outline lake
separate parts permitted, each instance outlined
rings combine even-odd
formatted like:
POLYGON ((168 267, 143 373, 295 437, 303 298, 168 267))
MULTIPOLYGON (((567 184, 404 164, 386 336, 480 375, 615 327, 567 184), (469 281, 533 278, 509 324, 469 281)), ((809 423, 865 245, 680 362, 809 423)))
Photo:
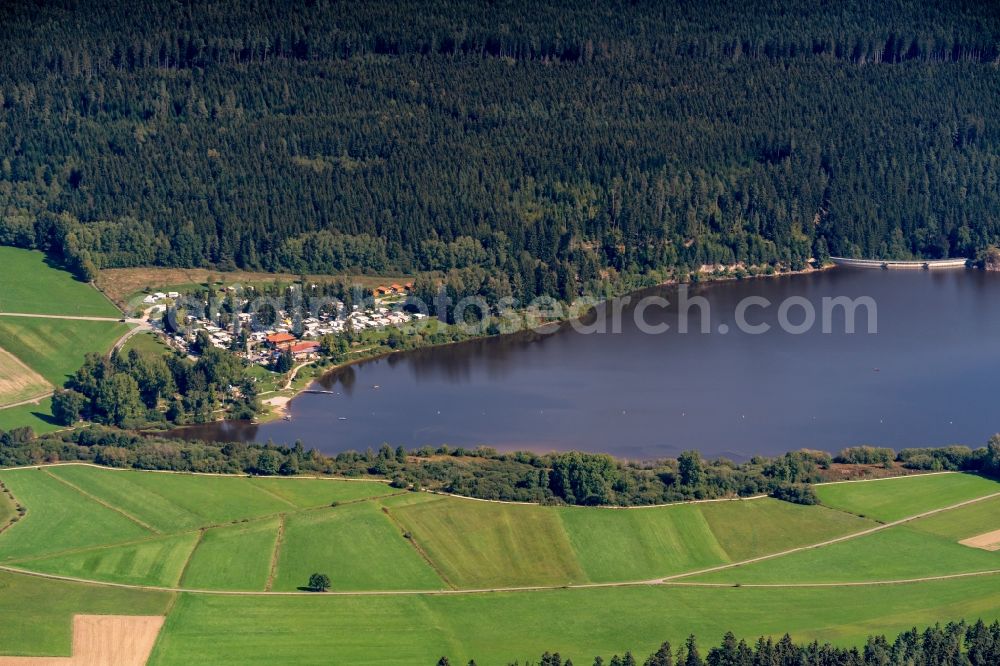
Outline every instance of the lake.
MULTIPOLYGON (((583 334, 566 325, 553 334, 521 334, 396 354, 329 373, 314 385, 334 394, 303 394, 290 404, 291 420, 259 425, 223 423, 184 429, 183 436, 210 439, 289 443, 298 439, 327 453, 390 445, 489 445, 501 449, 559 450, 576 449, 638 459, 671 456, 688 449, 739 459, 807 447, 834 452, 849 445, 870 444, 896 448, 960 443, 978 446, 1000 428, 1000 416, 993 392, 1000 374, 1000 274, 969 270, 905 271, 838 268, 810 274, 704 284, 692 287, 688 298, 705 297, 708 308, 689 307, 689 333, 679 333, 678 288, 666 287, 637 294, 622 310, 620 333, 583 334), (854 334, 846 333, 843 309, 823 318, 823 298, 872 298, 878 333, 868 333, 869 309, 858 307, 854 334), (809 307, 816 313, 816 324, 800 334, 781 330, 780 304, 791 298, 785 328, 802 323, 809 307), (668 323, 670 330, 656 335, 641 330, 634 317, 640 296, 664 298, 641 310, 646 328, 668 323), (756 300, 743 313, 747 324, 771 326, 765 334, 741 330, 736 309, 748 296, 768 299, 769 307, 756 300), (702 310, 709 310, 709 332, 700 332, 702 310)), ((605 307, 596 316, 609 322, 613 308, 605 307)))

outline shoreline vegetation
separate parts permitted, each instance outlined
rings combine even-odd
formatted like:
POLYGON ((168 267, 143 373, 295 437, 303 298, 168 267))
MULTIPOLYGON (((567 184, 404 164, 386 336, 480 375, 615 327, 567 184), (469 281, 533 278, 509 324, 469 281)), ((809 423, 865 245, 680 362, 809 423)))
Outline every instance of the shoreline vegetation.
POLYGON ((696 451, 685 451, 675 458, 646 461, 627 461, 607 455, 571 451, 540 454, 526 451, 499 452, 491 448, 423 447, 412 451, 384 444, 378 449, 327 456, 298 442, 291 446, 267 444, 213 443, 172 439, 99 426, 95 426, 35 437, 28 427, 0 433, 0 467, 16 467, 58 462, 87 462, 109 467, 268 476, 312 475, 383 479, 396 489, 417 491, 426 489, 478 499, 591 506, 639 506, 694 500, 752 497, 763 494, 797 504, 817 504, 814 483, 893 476, 924 471, 959 471, 1000 477, 1000 434, 978 449, 961 446, 896 450, 864 446, 845 449, 835 456, 819 451, 801 450, 774 457, 756 456, 740 464, 723 458, 706 460, 696 451))

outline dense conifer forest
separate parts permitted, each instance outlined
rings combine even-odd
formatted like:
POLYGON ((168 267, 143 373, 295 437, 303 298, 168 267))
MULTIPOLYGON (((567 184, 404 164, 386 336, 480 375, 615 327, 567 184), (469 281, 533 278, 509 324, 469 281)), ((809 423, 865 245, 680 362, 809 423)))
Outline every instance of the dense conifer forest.
POLYGON ((0 77, 0 243, 47 249, 66 258, 85 277, 98 268, 155 265, 321 272, 449 273, 455 291, 525 298, 542 293, 568 298, 623 276, 688 271, 714 263, 803 267, 807 259, 831 254, 891 258, 968 256, 1000 240, 1000 135, 995 108, 1000 95, 1000 4, 972 0, 890 0, 886 2, 789 3, 776 0, 684 2, 412 2, 66 0, 2 3, 0 77))

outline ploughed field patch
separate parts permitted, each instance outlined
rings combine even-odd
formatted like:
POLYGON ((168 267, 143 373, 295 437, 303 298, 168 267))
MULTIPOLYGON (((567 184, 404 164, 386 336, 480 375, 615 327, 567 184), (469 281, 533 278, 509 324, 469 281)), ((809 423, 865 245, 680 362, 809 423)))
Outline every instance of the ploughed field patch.
POLYGON ((977 536, 961 540, 959 543, 965 546, 985 550, 990 552, 994 552, 1000 550, 1000 530, 995 530, 977 536))
POLYGON ((4 349, 0 349, 0 409, 27 400, 45 395, 53 388, 44 378, 4 349))
POLYGON ((101 615, 76 615, 73 620, 73 646, 72 655, 68 657, 0 657, 0 666, 93 666, 99 664, 103 666, 144 666, 147 662, 164 621, 163 616, 101 615))

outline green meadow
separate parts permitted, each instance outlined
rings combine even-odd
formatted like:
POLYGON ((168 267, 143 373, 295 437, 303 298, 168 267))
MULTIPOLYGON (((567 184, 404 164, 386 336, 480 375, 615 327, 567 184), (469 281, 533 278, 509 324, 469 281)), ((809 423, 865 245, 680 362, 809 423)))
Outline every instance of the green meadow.
POLYGON ((0 247, 0 264, 3 268, 3 288, 0 294, 0 312, 81 316, 112 317, 121 316, 119 311, 107 298, 91 285, 76 280, 73 275, 48 261, 42 252, 9 247, 0 247))
MULTIPOLYGON (((10 353, 56 388, 62 386, 68 376, 79 369, 87 352, 107 352, 116 340, 128 330, 127 325, 116 321, 96 321, 8 316, 0 316, 0 348, 10 353)), ((76 280, 71 274, 49 262, 42 252, 0 246, 0 264, 3 268, 3 287, 0 291, 0 313, 40 314, 56 316, 118 318, 122 315, 107 298, 91 285, 76 280)), ((0 431, 29 425, 37 433, 50 432, 59 428, 51 416, 51 400, 46 398, 38 403, 0 409, 0 431)))
POLYGON ((974 475, 950 473, 900 477, 871 481, 824 484, 816 486, 816 493, 824 505, 859 515, 863 515, 884 522, 889 522, 950 505, 1000 490, 995 482, 974 475))
POLYGON ((742 584, 777 583, 815 583, 899 580, 1000 569, 1000 554, 962 546, 952 539, 925 533, 908 525, 901 525, 868 535, 818 548, 793 553, 774 560, 767 560, 686 579, 691 581, 742 584))
MULTIPOLYGON (((990 552, 961 545, 958 540, 1000 529, 1000 496, 953 508, 856 538, 813 549, 792 553, 772 561, 762 561, 690 578, 691 581, 742 584, 777 583, 815 583, 911 579, 1000 569, 1000 552, 990 552)), ((864 499, 872 497, 873 490, 885 489, 890 499, 877 497, 871 501, 879 515, 894 520, 1000 492, 1000 483, 974 475, 948 474, 905 477, 891 480, 820 486, 821 495, 827 498, 829 489, 836 489, 835 497, 842 505, 864 513, 864 499)))
POLYGON ((128 331, 128 325, 116 322, 14 317, 0 317, 0 347, 11 353, 54 385, 61 387, 68 377, 79 369, 87 352, 107 352, 118 338, 128 331))
POLYGON ((180 585, 184 588, 238 590, 264 590, 267 585, 276 544, 281 516, 267 518, 203 530, 200 539, 184 570, 180 585))
POLYGON ((442 497, 389 510, 437 565, 447 581, 460 588, 568 584, 647 579, 726 563, 819 541, 870 527, 875 523, 821 507, 805 507, 769 499, 625 509, 557 508, 480 502, 442 497))
POLYGON ((0 651, 11 654, 67 654, 73 613, 167 613, 151 664, 177 664, 196 656, 205 663, 432 663, 445 654, 455 663, 506 663, 556 649, 580 662, 627 649, 651 652, 661 640, 681 641, 692 632, 713 643, 728 629, 748 639, 764 634, 856 644, 866 636, 953 619, 1000 619, 1000 575, 932 580, 937 576, 1000 570, 1000 554, 961 546, 958 540, 996 529, 1000 499, 988 499, 824 546, 826 540, 865 532, 879 523, 853 514, 906 517, 997 492, 1000 484, 968 475, 944 475, 820 487, 824 496, 833 488, 839 507, 793 505, 768 498, 629 509, 554 507, 483 502, 394 489, 380 482, 295 478, 255 478, 113 470, 81 464, 0 471, 0 478, 29 513, 0 534, 0 566, 81 579, 205 591, 292 592, 299 596, 166 593, 34 578, 27 573, 0 572, 0 651), (333 594, 300 592, 315 571, 331 577, 333 594), (876 495, 874 512, 863 504, 874 488, 889 488, 890 502, 876 495), (649 581, 679 573, 695 574, 660 584, 649 581), (929 579, 886 586, 864 582, 929 579), (775 557, 741 565, 741 561, 769 554, 775 557), (709 574, 696 574, 701 568, 728 566, 709 574), (535 586, 547 589, 475 591, 535 586), (28 621, 56 628, 46 634, 28 621))
POLYGON ((36 434, 52 432, 61 428, 51 417, 51 398, 45 398, 36 403, 22 405, 0 409, 0 430, 9 430, 20 427, 30 426, 36 434))
MULTIPOLYGON (((196 589, 296 591, 305 586, 311 573, 327 573, 335 591, 481 589, 645 581, 734 564, 693 580, 718 583, 827 582, 870 581, 981 571, 995 568, 999 555, 958 545, 958 539, 997 529, 992 499, 855 538, 744 565, 740 561, 818 544, 879 525, 837 507, 795 505, 769 498, 628 509, 564 507, 495 503, 396 490, 381 482, 298 478, 259 478, 113 470, 82 464, 2 471, 0 477, 28 510, 28 515, 0 536, 0 561, 24 569, 104 581, 196 589)), ((877 514, 891 517, 906 507, 918 512, 998 491, 1000 484, 970 475, 940 475, 834 486, 842 506, 859 507, 874 487, 890 489, 893 503, 880 502, 877 514), (930 485, 940 490, 936 503, 926 500, 930 485)))
POLYGON ((1000 578, 941 581, 892 587, 864 587, 805 589, 697 588, 650 586, 433 596, 377 597, 228 597, 182 594, 167 619, 151 663, 156 666, 189 664, 193 653, 207 664, 332 663, 409 665, 434 663, 445 654, 452 664, 464 664, 473 657, 478 664, 496 665, 536 659, 544 651, 558 651, 576 663, 589 664, 598 653, 604 656, 630 649, 645 658, 664 639, 679 644, 693 631, 704 644, 716 644, 726 630, 752 640, 763 633, 779 637, 787 631, 796 639, 829 641, 843 645, 862 643, 869 633, 891 633, 955 618, 1000 619, 1000 578))
POLYGON ((169 347, 155 334, 148 332, 144 332, 131 336, 122 347, 120 353, 127 355, 133 350, 145 357, 158 357, 172 354, 173 350, 169 347))
POLYGON ((376 504, 364 502, 318 511, 312 511, 289 515, 286 520, 276 575, 272 589, 276 591, 293 591, 304 587, 312 572, 328 573, 335 590, 422 590, 441 589, 445 586, 441 579, 376 504))
POLYGON ((132 584, 172 587, 177 586, 183 569, 197 543, 198 533, 183 533, 142 540, 128 544, 113 546, 105 546, 60 554, 38 559, 20 561, 17 566, 35 571, 71 576, 77 578, 132 584))
POLYGON ((0 477, 21 504, 27 508, 27 515, 0 535, 0 562, 34 557, 90 547, 133 541, 155 535, 151 530, 139 524, 119 511, 102 504, 67 485, 44 469, 22 469, 1 473, 0 477))

